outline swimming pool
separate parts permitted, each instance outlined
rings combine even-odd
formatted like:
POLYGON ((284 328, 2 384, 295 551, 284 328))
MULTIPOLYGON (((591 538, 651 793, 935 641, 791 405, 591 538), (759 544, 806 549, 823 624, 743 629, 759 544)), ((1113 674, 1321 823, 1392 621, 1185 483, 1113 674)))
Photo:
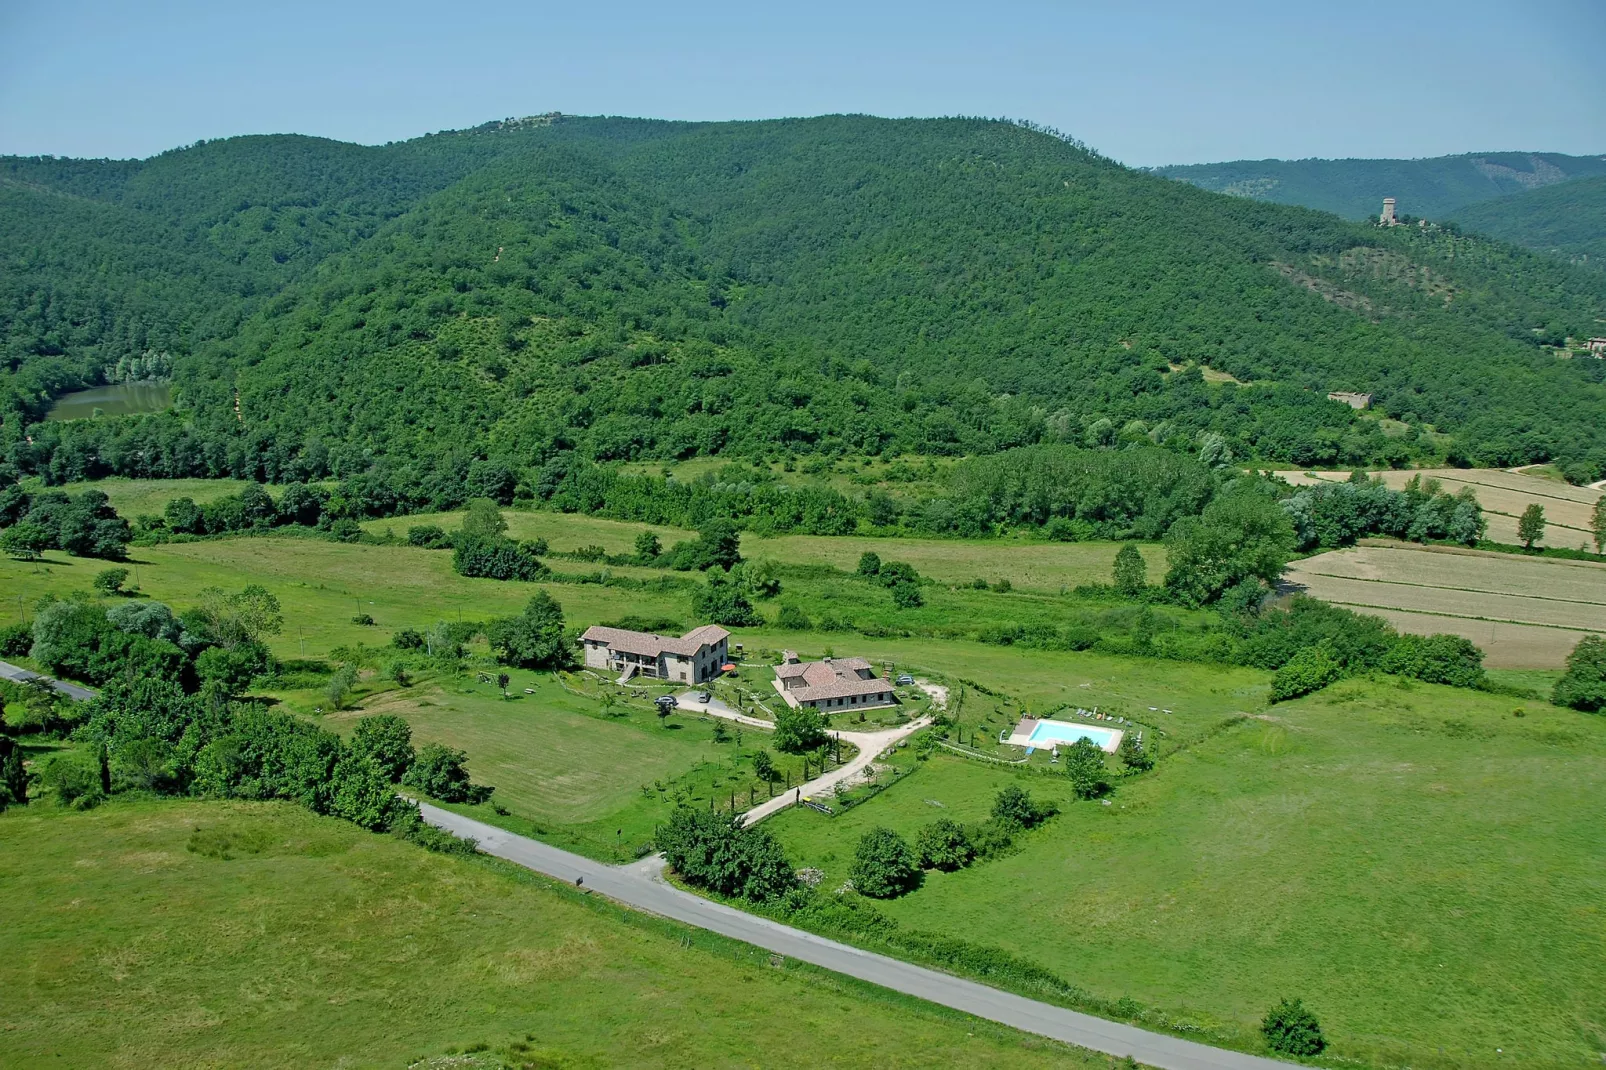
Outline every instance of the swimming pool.
POLYGON ((1059 744, 1068 744, 1080 739, 1088 739, 1105 751, 1113 751, 1123 734, 1120 730, 1043 719, 1037 723, 1027 738, 1027 745, 1034 747, 1046 747, 1059 744))

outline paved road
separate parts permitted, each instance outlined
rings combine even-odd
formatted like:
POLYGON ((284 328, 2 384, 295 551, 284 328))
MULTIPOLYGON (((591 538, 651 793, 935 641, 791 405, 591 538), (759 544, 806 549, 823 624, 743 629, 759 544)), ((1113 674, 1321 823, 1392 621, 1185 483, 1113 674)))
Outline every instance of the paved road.
POLYGON ((75 700, 80 701, 95 697, 96 691, 49 678, 6 662, 0 661, 0 677, 19 683, 34 679, 43 679, 59 692, 75 700))
POLYGON ((1215 1048, 1117 1023, 1003 992, 978 983, 859 949, 706 900, 670 885, 655 876, 659 863, 649 859, 624 867, 609 866, 426 804, 420 806, 425 819, 458 835, 475 838, 485 852, 570 883, 583 878, 583 887, 632 907, 713 932, 780 954, 1021 1030, 1118 1056, 1130 1055, 1141 1063, 1169 1070, 1286 1070, 1287 1063, 1215 1048))

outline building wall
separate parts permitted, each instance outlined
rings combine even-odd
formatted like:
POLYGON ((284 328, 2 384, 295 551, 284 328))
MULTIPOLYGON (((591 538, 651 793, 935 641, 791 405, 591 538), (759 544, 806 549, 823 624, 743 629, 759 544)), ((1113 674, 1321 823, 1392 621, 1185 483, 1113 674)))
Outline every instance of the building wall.
POLYGON ((584 662, 587 667, 608 670, 608 649, 604 644, 588 642, 584 644, 584 662))

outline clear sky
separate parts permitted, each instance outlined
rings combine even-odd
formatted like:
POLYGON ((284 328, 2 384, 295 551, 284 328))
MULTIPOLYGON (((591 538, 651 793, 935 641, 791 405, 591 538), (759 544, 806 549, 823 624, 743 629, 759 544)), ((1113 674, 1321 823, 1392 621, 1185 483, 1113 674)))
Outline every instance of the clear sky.
POLYGON ((712 120, 859 112, 889 116, 978 115, 1026 118, 1058 128, 1134 166, 1267 157, 1352 156, 1407 157, 1512 149, 1606 153, 1606 0, 1365 0, 1022 2, 1018 0, 763 3, 609 0, 561 4, 207 0, 0 0, 0 153, 122 157, 147 155, 198 139, 248 133, 297 132, 372 144, 543 111, 712 120))

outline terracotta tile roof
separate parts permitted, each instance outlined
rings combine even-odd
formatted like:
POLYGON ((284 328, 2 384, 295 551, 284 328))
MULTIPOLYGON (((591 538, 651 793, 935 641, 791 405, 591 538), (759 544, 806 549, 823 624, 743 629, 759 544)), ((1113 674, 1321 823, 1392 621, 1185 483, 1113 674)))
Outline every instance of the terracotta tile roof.
POLYGON ((582 636, 582 641, 602 643, 612 650, 655 658, 664 652, 688 657, 694 655, 702 648, 715 646, 731 634, 717 625, 705 625, 677 638, 601 626, 591 626, 582 636))
POLYGON ((785 681, 801 680, 801 686, 794 684, 786 688, 786 693, 800 701, 809 701, 856 696, 891 694, 892 686, 889 682, 872 676, 865 678, 859 673, 871 670, 872 665, 866 658, 831 659, 815 662, 789 661, 775 667, 777 679, 785 681))

